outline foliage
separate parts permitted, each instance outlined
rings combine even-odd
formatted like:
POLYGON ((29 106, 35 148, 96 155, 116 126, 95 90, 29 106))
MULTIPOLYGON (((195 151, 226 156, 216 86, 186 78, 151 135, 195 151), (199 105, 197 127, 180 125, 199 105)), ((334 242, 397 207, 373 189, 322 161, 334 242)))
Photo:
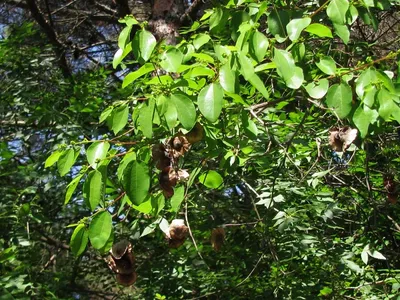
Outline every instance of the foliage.
MULTIPOLYGON (((398 245, 400 237, 397 174, 399 168, 398 125, 400 121, 398 63, 399 51, 375 50, 355 29, 360 21, 378 31, 380 12, 397 8, 388 1, 365 1, 331 0, 317 5, 313 3, 230 1, 206 11, 200 20, 181 30, 181 41, 175 46, 156 39, 146 27, 131 16, 124 19, 113 66, 130 67, 131 72, 123 78, 121 89, 102 88, 94 72, 79 75, 87 81, 80 83, 81 89, 91 88, 82 99, 69 96, 69 109, 53 108, 66 115, 48 114, 56 124, 70 124, 65 118, 83 126, 66 137, 61 129, 52 142, 56 145, 37 169, 53 181, 56 173, 69 179, 69 184, 57 190, 56 206, 66 215, 71 249, 76 258, 75 266, 62 272, 59 278, 80 277, 94 290, 104 290, 108 287, 121 298, 171 299, 205 297, 237 299, 267 298, 290 299, 331 298, 394 299, 400 287, 398 245), (138 266, 136 288, 117 289, 100 257, 106 255, 114 243, 125 239, 131 241, 138 266), (180 248, 170 249, 164 237, 173 219, 184 219, 191 235, 180 248), (359 136, 356 140, 340 135, 347 126, 358 129, 359 136), (340 140, 342 145, 333 152, 328 142, 333 144, 340 140), (216 246, 216 232, 221 232, 221 245, 216 246), (89 272, 78 275, 79 264, 89 272), (162 167, 166 151, 168 164, 162 167)), ((43 223, 29 208, 35 204, 34 199, 15 203, 22 215, 17 223, 22 227, 27 216, 32 223, 43 223)), ((3 237, 4 250, 0 253, 11 265, 14 253, 25 244, 3 237)), ((79 94, 80 89, 62 87, 62 80, 53 74, 60 95, 79 94)), ((28 293, 22 272, 1 269, 4 275, 17 272, 20 293, 28 293)), ((47 288, 61 297, 71 297, 64 284, 47 288)), ((4 142, 0 164, 9 165, 12 154, 4 142)), ((35 189, 26 191, 21 188, 16 195, 37 193, 35 189)), ((6 211, 17 210, 7 198, 6 211)), ((2 280, 0 287, 11 293, 10 286, 2 280)), ((28 90, 29 95, 41 95, 42 90, 28 90)), ((49 108, 57 104, 50 101, 49 108)), ((17 234, 25 236, 23 229, 17 234)))

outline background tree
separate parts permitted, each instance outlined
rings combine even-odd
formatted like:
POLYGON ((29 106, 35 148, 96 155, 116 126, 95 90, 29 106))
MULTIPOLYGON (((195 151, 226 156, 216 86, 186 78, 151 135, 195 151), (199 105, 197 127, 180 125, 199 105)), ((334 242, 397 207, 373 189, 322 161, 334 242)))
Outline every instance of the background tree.
POLYGON ((30 296, 41 298, 207 298, 314 298, 321 296, 332 298, 395 298, 400 287, 398 274, 399 210, 397 203, 399 94, 398 87, 398 7, 388 1, 362 1, 333 0, 319 3, 232 1, 214 4, 198 20, 188 21, 205 8, 196 1, 186 6, 178 2, 144 3, 152 10, 132 11, 136 18, 126 16, 134 7, 132 2, 69 1, 6 1, 3 5, 4 25, 0 47, 1 83, 4 90, 1 97, 1 173, 2 191, 0 287, 8 299, 30 296), (170 229, 169 224, 181 226, 182 222, 173 219, 183 219, 188 228, 170 229), (138 278, 133 287, 121 287, 134 281, 131 263, 138 278), (106 256, 113 244, 112 256, 106 256))

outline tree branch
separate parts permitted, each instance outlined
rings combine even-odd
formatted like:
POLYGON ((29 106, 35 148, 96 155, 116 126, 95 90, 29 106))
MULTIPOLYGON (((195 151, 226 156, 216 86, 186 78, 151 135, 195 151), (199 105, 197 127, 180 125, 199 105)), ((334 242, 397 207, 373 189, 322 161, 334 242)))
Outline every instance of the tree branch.
POLYGON ((56 33, 52 27, 48 24, 36 3, 35 0, 26 0, 27 4, 32 16, 39 25, 44 31, 54 48, 55 52, 58 57, 58 61, 62 72, 64 77, 70 77, 71 73, 65 56, 65 49, 63 45, 59 40, 56 33))

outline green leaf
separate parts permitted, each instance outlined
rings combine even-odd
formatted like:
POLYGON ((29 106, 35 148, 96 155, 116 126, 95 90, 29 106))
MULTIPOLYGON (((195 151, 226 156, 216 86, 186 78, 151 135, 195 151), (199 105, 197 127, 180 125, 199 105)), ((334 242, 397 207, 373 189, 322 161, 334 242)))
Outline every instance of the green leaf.
POLYGON ((124 128, 128 121, 128 119, 129 109, 127 105, 121 105, 113 110, 111 122, 111 128, 113 131, 115 135, 116 135, 124 128))
POLYGON ((153 209, 152 203, 152 199, 149 198, 149 199, 143 202, 139 205, 136 205, 132 204, 132 207, 136 210, 140 212, 145 214, 149 214, 153 209))
POLYGON ((100 249, 104 247, 108 240, 111 234, 112 228, 112 217, 108 211, 103 211, 94 216, 94 217, 90 223, 89 228, 89 238, 92 246, 96 249, 100 249))
POLYGON ((219 7, 215 8, 209 20, 209 30, 213 32, 219 32, 224 29, 225 26, 228 18, 229 16, 225 9, 223 9, 219 7))
POLYGON ((274 36, 279 43, 281 43, 285 41, 287 37, 286 31, 285 30, 286 26, 289 22, 289 15, 286 10, 282 10, 278 11, 275 7, 268 17, 268 26, 269 30, 274 36))
POLYGON ((333 25, 335 30, 336 35, 340 37, 345 44, 347 45, 350 39, 350 33, 349 29, 347 25, 343 25, 334 23, 333 25))
POLYGON ((156 196, 152 196, 151 200, 152 206, 152 215, 154 216, 158 216, 165 206, 165 196, 161 193, 156 196))
POLYGON ((136 160, 136 153, 134 152, 131 152, 127 153, 119 164, 117 171, 117 176, 119 180, 122 180, 123 175, 124 171, 128 164, 134 160, 136 160))
POLYGON ((384 255, 379 252, 375 250, 375 252, 374 250, 371 254, 370 252, 370 256, 376 259, 382 260, 386 260, 386 257, 382 256, 384 255))
POLYGON ((58 160, 62 154, 63 152, 59 150, 57 150, 54 152, 46 159, 45 164, 45 168, 47 168, 55 164, 58 160))
POLYGON ((80 256, 84 251, 86 248, 88 241, 88 232, 84 224, 79 224, 74 230, 74 231, 71 237, 70 244, 71 249, 72 253, 76 256, 80 256))
POLYGON ((154 70, 154 68, 153 64, 149 63, 146 63, 137 70, 128 74, 124 79, 122 84, 122 88, 124 88, 133 82, 140 77, 154 70))
POLYGON ((275 48, 274 52, 274 56, 273 60, 277 67, 278 76, 279 74, 283 78, 285 82, 288 87, 293 89, 297 89, 301 86, 304 79, 303 71, 300 67, 296 67, 292 56, 289 52, 275 48))
POLYGON ((155 100, 152 96, 148 101, 147 103, 143 103, 143 105, 140 110, 140 115, 139 113, 138 121, 140 125, 140 127, 145 137, 150 138, 152 138, 153 134, 153 121, 155 106, 155 100))
POLYGON ((171 130, 175 127, 177 122, 178 116, 177 110, 174 103, 171 100, 170 102, 170 98, 166 98, 168 99, 167 105, 167 109, 165 112, 164 117, 165 117, 168 128, 171 130))
POLYGON ((331 0, 328 6, 326 11, 328 16, 333 23, 340 24, 345 24, 346 18, 346 11, 347 13, 349 7, 349 3, 348 0, 331 0))
POLYGON ((294 19, 289 22, 286 26, 287 33, 290 40, 293 41, 297 40, 300 36, 302 31, 308 26, 309 26, 311 22, 311 18, 307 17, 299 19, 294 19))
POLYGON ((245 112, 243 112, 241 116, 242 126, 243 129, 247 136, 248 136, 252 139, 256 139, 258 134, 258 129, 255 123, 249 118, 249 114, 245 112))
POLYGON ((145 30, 140 30, 136 33, 132 43, 132 49, 135 56, 139 61, 148 61, 156 45, 156 40, 154 36, 149 32, 145 30))
POLYGON ((340 119, 345 118, 350 112, 352 108, 352 91, 350 86, 346 83, 336 84, 331 86, 328 91, 326 101, 329 107, 333 109, 340 119))
POLYGON ((240 72, 247 81, 255 72, 252 62, 252 60, 248 57, 246 56, 244 52, 240 52, 238 53, 238 57, 240 64, 240 72))
POLYGON ((213 170, 211 170, 209 171, 204 173, 199 176, 199 182, 209 188, 213 189, 222 188, 223 186, 223 179, 221 175, 217 172, 213 170))
POLYGON ((309 83, 305 88, 307 92, 312 98, 319 99, 323 98, 327 92, 329 87, 329 81, 326 79, 321 79, 321 80, 314 82, 309 83))
POLYGON ((320 58, 320 61, 316 63, 317 67, 323 72, 328 75, 334 75, 336 71, 336 64, 334 60, 330 57, 328 56, 324 56, 320 58))
POLYGON ((127 195, 133 204, 139 205, 148 197, 150 185, 150 176, 148 166, 143 163, 136 161, 132 161, 134 162, 129 163, 124 172, 123 181, 123 185, 127 195))
POLYGON ((128 41, 129 41, 130 35, 132 28, 132 26, 126 26, 121 32, 118 38, 118 46, 120 49, 124 49, 125 48, 128 41))
POLYGON ((370 108, 372 108, 374 106, 375 102, 375 96, 377 92, 376 87, 372 85, 370 85, 364 90, 363 103, 369 107, 370 108))
POLYGON ((114 241, 114 230, 112 226, 111 230, 112 229, 109 237, 107 241, 103 247, 99 249, 98 249, 101 255, 105 255, 110 253, 109 252, 113 245, 114 241))
POLYGON ((212 122, 216 122, 222 110, 224 93, 222 88, 219 83, 211 83, 203 88, 200 92, 198 96, 198 106, 201 112, 208 121, 212 122))
POLYGON ((64 151, 63 151, 59 158, 57 162, 57 166, 60 176, 63 176, 67 174, 70 170, 74 163, 76 159, 75 152, 73 149, 68 149, 64 151))
POLYGON ((85 181, 83 189, 83 196, 91 211, 94 211, 102 201, 104 196, 104 183, 102 173, 97 170, 92 170, 94 171, 90 172, 85 181))
POLYGON ((318 36, 319 37, 326 37, 333 38, 333 36, 331 30, 326 26, 321 24, 315 23, 308 25, 307 27, 305 30, 305 31, 318 36))
POLYGON ((181 186, 178 187, 174 189, 174 194, 171 198, 170 200, 171 206, 171 210, 174 212, 178 212, 181 204, 184 199, 185 189, 185 187, 181 185, 181 186))
POLYGON ((248 81, 264 96, 267 100, 269 97, 269 95, 267 90, 266 89, 264 84, 261 80, 257 74, 252 74, 248 79, 248 81))
POLYGON ((113 106, 109 106, 111 107, 107 107, 101 114, 99 118, 99 123, 101 123, 105 121, 110 115, 112 112, 114 108, 113 106))
POLYGON ((252 35, 250 39, 250 43, 249 46, 250 53, 257 62, 262 62, 266 54, 269 44, 268 38, 265 35, 258 31, 255 31, 252 35))
POLYGON ((354 113, 353 116, 353 121, 355 125, 356 125, 360 132, 361 137, 364 138, 368 133, 368 131, 369 125, 375 123, 376 120, 378 116, 378 112, 376 110, 372 110, 365 106, 363 108, 361 104, 354 113))
POLYGON ((389 121, 393 111, 395 110, 397 105, 393 100, 391 94, 384 88, 383 88, 378 91, 377 98, 378 102, 379 100, 379 107, 378 111, 380 116, 386 121, 389 121))
POLYGON ((224 90, 230 93, 235 93, 237 89, 238 83, 238 79, 236 75, 236 72, 231 69, 229 62, 223 65, 220 69, 219 73, 219 77, 220 83, 224 90))
POLYGON ((204 44, 208 43, 208 41, 212 38, 207 34, 205 34, 201 33, 196 35, 193 41, 193 44, 196 50, 199 50, 204 44))
POLYGON ((373 68, 368 68, 362 72, 356 82, 356 92, 358 96, 362 99, 364 95, 365 90, 368 86, 376 83, 378 78, 376 70, 373 68))
POLYGON ((185 129, 189 130, 195 125, 196 121, 196 110, 192 100, 185 94, 180 92, 171 95, 171 99, 174 104, 175 105, 178 116, 179 121, 180 121, 185 129))
POLYGON ((183 54, 178 49, 174 48, 169 48, 166 52, 165 51, 161 57, 161 60, 160 64, 162 68, 164 68, 165 71, 170 72, 178 72, 178 70, 182 63, 183 58, 183 54))
POLYGON ((68 204, 72 196, 72 195, 76 189, 76 188, 84 174, 83 174, 76 176, 67 186, 66 194, 65 196, 64 205, 68 204))
POLYGON ((86 152, 87 159, 92 168, 97 169, 99 165, 101 165, 103 160, 106 158, 110 145, 108 142, 93 142, 88 148, 86 152))
POLYGON ((123 49, 118 49, 114 55, 113 60, 113 68, 116 69, 117 67, 121 62, 132 50, 132 43, 130 43, 123 49))
POLYGON ((162 218, 159 224, 159 227, 164 234, 169 235, 169 222, 164 218, 162 218))

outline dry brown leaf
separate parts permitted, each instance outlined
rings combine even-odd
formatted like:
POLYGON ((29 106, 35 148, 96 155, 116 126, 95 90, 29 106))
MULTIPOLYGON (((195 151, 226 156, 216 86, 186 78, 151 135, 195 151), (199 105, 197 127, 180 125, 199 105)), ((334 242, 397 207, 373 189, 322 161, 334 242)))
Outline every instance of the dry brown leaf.
POLYGON ((137 274, 134 272, 133 273, 127 274, 118 274, 116 275, 116 279, 118 283, 125 286, 129 286, 135 283, 137 278, 137 274))
POLYGON ((224 228, 220 227, 221 228, 216 228, 212 230, 211 237, 211 243, 214 250, 218 252, 221 248, 224 242, 225 238, 225 232, 224 228))
POLYGON ((196 125, 185 135, 187 139, 190 144, 193 144, 202 140, 204 135, 204 130, 201 124, 200 123, 196 123, 196 125))
POLYGON ((334 127, 329 130, 329 144, 334 151, 338 152, 342 152, 346 151, 356 138, 358 133, 358 129, 353 129, 348 126, 346 126, 342 128, 334 127))

